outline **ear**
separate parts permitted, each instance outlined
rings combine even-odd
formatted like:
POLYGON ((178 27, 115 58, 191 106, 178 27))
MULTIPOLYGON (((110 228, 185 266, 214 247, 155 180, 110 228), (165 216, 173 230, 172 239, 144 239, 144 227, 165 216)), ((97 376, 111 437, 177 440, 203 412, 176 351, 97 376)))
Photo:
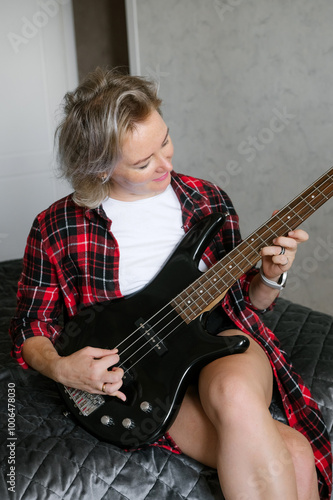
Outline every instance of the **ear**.
POLYGON ((98 176, 101 180, 102 184, 104 184, 108 179, 108 175, 105 173, 100 173, 102 174, 98 174, 98 176))

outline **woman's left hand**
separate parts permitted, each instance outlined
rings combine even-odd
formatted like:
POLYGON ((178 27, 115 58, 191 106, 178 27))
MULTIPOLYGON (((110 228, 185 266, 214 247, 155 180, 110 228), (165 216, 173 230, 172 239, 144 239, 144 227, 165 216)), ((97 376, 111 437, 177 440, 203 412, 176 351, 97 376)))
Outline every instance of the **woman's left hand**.
POLYGON ((295 258, 297 250, 298 244, 307 241, 309 237, 308 233, 301 229, 297 229, 297 230, 289 232, 287 236, 283 236, 275 238, 272 246, 263 247, 261 250, 262 262, 262 267, 264 275, 270 280, 274 280, 290 269, 295 258))

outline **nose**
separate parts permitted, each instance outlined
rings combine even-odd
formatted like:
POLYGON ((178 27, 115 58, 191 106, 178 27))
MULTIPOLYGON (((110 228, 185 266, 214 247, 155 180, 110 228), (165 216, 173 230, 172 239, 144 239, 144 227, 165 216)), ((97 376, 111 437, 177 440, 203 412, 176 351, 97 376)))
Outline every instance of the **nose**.
POLYGON ((169 158, 165 157, 162 156, 159 160, 157 170, 160 172, 171 171, 173 170, 172 161, 172 157, 169 158))
POLYGON ((173 147, 171 143, 170 147, 171 146, 168 150, 169 151, 161 151, 157 158, 158 164, 157 170, 160 172, 171 171, 173 170, 172 160, 173 156, 173 147))

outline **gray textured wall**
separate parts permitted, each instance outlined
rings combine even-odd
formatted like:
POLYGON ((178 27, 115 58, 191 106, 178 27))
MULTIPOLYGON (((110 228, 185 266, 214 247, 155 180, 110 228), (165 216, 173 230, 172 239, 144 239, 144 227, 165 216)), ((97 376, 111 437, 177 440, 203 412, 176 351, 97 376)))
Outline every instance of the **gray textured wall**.
MULTIPOLYGON (((240 216, 243 237, 248 235, 270 217, 273 209, 281 208, 332 166, 333 54, 333 3, 328 0, 195 0, 138 0, 138 32, 141 73, 160 80, 160 93, 164 100, 163 112, 170 129, 175 148, 174 170, 199 176, 216 182, 230 194, 240 216)), ((302 225, 310 234, 310 241, 300 248, 284 297, 325 312, 332 313, 333 237, 332 223, 333 205, 332 199, 302 225)))

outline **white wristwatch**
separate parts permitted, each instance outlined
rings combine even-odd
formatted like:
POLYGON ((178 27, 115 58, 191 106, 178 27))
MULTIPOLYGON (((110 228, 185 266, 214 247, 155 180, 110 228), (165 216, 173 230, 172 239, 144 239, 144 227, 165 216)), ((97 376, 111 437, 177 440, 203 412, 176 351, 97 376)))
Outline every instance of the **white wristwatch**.
POLYGON ((279 281, 277 282, 271 280, 266 277, 263 272, 262 267, 260 269, 260 275, 261 279, 265 284, 271 288, 276 289, 280 291, 285 287, 287 279, 287 272, 284 272, 280 277, 279 281))

